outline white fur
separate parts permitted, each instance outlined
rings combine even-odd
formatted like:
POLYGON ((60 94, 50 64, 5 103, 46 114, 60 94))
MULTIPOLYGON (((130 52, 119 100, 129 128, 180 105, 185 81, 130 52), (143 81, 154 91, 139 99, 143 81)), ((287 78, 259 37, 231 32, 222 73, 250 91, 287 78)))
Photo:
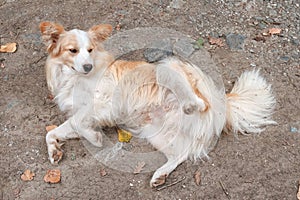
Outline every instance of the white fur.
MULTIPOLYGON (((95 123, 101 126, 117 126, 130 131, 134 136, 145 138, 156 148, 165 154, 169 161, 155 172, 150 182, 152 187, 163 183, 162 178, 167 176, 182 162, 189 158, 194 159, 206 157, 227 122, 227 130, 231 129, 235 132, 261 132, 261 126, 273 123, 270 119, 274 106, 275 101, 270 89, 270 85, 259 75, 258 71, 244 72, 230 93, 237 95, 225 98, 225 94, 216 88, 214 82, 197 67, 176 59, 165 59, 157 65, 147 64, 140 64, 132 70, 128 70, 123 73, 121 78, 117 78, 115 69, 118 69, 119 62, 113 63, 110 55, 104 51, 97 50, 92 54, 81 54, 74 58, 77 67, 89 62, 93 63, 95 69, 87 75, 77 72, 60 62, 60 58, 49 56, 46 63, 47 71, 47 82, 61 110, 67 112, 70 117, 65 123, 47 134, 46 139, 50 161, 54 163, 59 161, 54 159, 57 152, 61 151, 59 141, 82 136, 97 146, 102 146, 102 132, 97 132, 92 128, 95 123), (195 89, 201 92, 202 97, 194 93, 195 89), (193 82, 195 88, 191 87, 193 82)), ((78 39, 77 45, 83 53, 87 48, 90 38, 85 31, 73 31, 78 39)))
POLYGON ((228 110, 226 118, 227 118, 227 124, 233 132, 250 133, 258 133, 262 131, 264 126, 270 124, 277 124, 271 119, 271 115, 275 106, 275 99, 272 93, 270 84, 268 84, 264 78, 259 75, 259 70, 253 70, 251 71, 247 71, 243 73, 235 84, 230 94, 238 94, 231 96, 229 95, 227 99, 227 104, 228 110))

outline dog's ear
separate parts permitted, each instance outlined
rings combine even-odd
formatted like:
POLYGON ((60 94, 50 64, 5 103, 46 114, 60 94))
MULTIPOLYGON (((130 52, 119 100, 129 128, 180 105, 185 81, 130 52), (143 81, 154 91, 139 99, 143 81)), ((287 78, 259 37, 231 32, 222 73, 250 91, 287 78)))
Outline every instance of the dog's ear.
POLYGON ((101 42, 105 40, 109 37, 111 33, 113 28, 112 27, 111 25, 107 24, 99 24, 101 25, 92 26, 94 27, 90 28, 88 32, 91 36, 94 41, 101 42))
POLYGON ((59 39, 60 35, 61 34, 65 32, 64 27, 59 24, 54 23, 50 22, 42 22, 39 27, 40 27, 40 32, 41 30, 43 40, 47 47, 47 51, 50 52, 56 47, 58 39, 59 39))

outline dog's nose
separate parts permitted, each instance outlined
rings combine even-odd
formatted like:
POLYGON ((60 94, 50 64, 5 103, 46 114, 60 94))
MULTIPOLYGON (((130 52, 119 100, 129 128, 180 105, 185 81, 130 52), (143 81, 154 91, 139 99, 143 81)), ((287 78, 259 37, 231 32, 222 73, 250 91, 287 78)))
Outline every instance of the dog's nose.
POLYGON ((84 64, 83 67, 85 72, 87 73, 91 71, 93 67, 93 65, 91 64, 84 64))

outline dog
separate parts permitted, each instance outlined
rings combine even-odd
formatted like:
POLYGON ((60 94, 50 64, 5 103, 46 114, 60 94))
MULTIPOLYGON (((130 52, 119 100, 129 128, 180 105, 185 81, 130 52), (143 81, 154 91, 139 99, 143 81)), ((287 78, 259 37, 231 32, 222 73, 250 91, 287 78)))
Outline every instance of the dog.
POLYGON ((181 163, 188 159, 197 159, 206 157, 213 146, 215 139, 223 132, 258 133, 262 131, 266 125, 275 123, 271 118, 275 105, 275 99, 270 85, 260 74, 259 70, 245 71, 235 83, 230 93, 226 94, 217 88, 211 78, 198 67, 173 57, 164 59, 156 64, 139 61, 114 60, 113 56, 104 50, 102 43, 109 37, 112 31, 112 25, 102 24, 94 26, 87 31, 75 29, 66 31, 62 25, 51 22, 41 22, 40 29, 43 40, 47 48, 46 73, 47 85, 60 109, 68 115, 68 120, 56 128, 47 133, 46 140, 50 163, 59 163, 62 157, 61 142, 73 138, 83 137, 97 147, 102 147, 102 131, 95 131, 94 126, 107 127, 117 127, 131 132, 133 136, 147 139, 153 146, 164 154, 168 160, 165 164, 155 171, 150 182, 150 187, 156 187, 165 183, 166 177, 181 163))

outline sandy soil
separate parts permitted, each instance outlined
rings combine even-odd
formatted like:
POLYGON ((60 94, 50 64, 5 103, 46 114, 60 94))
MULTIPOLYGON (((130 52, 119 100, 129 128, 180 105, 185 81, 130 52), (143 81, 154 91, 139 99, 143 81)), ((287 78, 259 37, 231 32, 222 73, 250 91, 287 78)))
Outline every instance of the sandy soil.
MULTIPOLYGON (((299 1, 213 1, 176 0, 104 1, 99 0, 81 1, 30 1, 0 0, 0 43, 18 42, 18 50, 14 53, 0 53, 0 88, 0 199, 273 199, 296 199, 300 177, 299 161, 300 157, 300 67, 299 34, 300 30, 299 1), (277 102, 274 118, 279 124, 275 126, 269 126, 262 134, 245 136, 222 135, 214 150, 210 154, 210 160, 193 162, 187 161, 182 164, 170 175, 167 185, 183 178, 182 182, 158 191, 149 187, 152 172, 134 174, 106 166, 94 158, 82 141, 76 140, 69 141, 64 145, 65 156, 58 166, 52 166, 48 160, 45 141, 45 126, 52 124, 60 125, 66 118, 49 98, 45 80, 44 67, 46 56, 38 28, 39 23, 46 20, 59 22, 68 29, 73 28, 87 29, 96 24, 105 22, 117 27, 113 34, 139 27, 156 27, 167 28, 178 31, 196 40, 203 38, 204 48, 220 70, 225 85, 228 90, 241 72, 254 66, 261 69, 262 74, 272 83, 277 102), (230 33, 236 33, 245 37, 243 50, 231 50, 227 45, 220 47, 208 44, 207 35, 224 39, 230 33), (47 169, 60 168, 62 175, 61 183, 48 185, 43 179, 47 169), (253 39, 274 27, 283 29, 279 35, 263 36, 266 41, 257 41, 253 39), (34 181, 24 182, 19 177, 27 168, 35 173, 34 181), (199 169, 201 173, 201 184, 197 186, 194 180, 194 173, 199 169), (107 176, 101 176, 100 170, 106 170, 107 176)), ((133 143, 133 147, 141 144, 133 143)))

